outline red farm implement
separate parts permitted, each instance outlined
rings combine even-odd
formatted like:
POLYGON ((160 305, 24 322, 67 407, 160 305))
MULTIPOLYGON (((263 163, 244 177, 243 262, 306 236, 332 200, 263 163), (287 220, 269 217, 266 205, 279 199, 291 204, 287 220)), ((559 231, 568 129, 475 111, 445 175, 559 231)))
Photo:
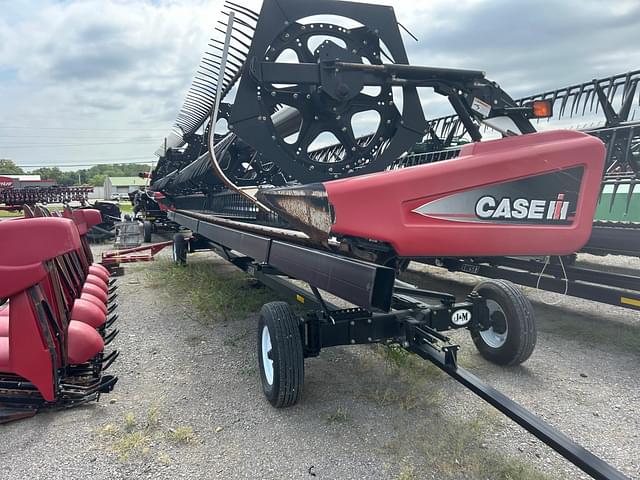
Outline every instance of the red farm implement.
POLYGON ((118 317, 113 313, 116 307, 114 281, 105 267, 95 264, 85 237, 88 225, 100 219, 99 212, 89 211, 79 214, 68 212, 70 218, 50 217, 46 209, 25 207, 25 217, 0 222, 0 229, 3 247, 0 251, 0 387, 0 422, 31 416, 45 408, 67 408, 98 399, 101 394, 111 391, 117 381, 116 377, 103 374, 117 357, 119 352, 105 353, 105 346, 111 343, 118 332, 111 327, 118 317))
MULTIPOLYGON (((206 53, 173 127, 156 152, 159 158, 149 187, 169 220, 193 232, 191 244, 214 249, 224 258, 307 311, 301 316, 285 302, 264 304, 257 329, 257 354, 263 392, 273 407, 293 406, 303 395, 305 359, 319 355, 325 347, 359 344, 395 344, 428 360, 593 477, 600 479, 625 479, 621 473, 461 367, 457 361, 458 347, 445 333, 466 328, 481 354, 494 363, 513 366, 529 359, 537 340, 533 307, 519 289, 503 279, 480 282, 461 303, 452 294, 423 290, 397 280, 395 275, 411 261, 571 255, 589 241, 608 152, 601 136, 573 131, 538 132, 537 123, 565 110, 565 102, 558 106, 554 95, 515 100, 481 71, 409 65, 393 7, 333 0, 264 0, 260 13, 227 0, 211 51, 206 53), (421 94, 437 94, 452 113, 447 120, 425 120, 421 94), (346 309, 328 302, 322 291, 331 293, 352 306, 346 309), (371 133, 362 135, 363 123, 371 133)), ((619 114, 628 114, 637 81, 633 75, 607 86, 583 87, 590 99, 614 96, 619 87, 625 99, 619 114)), ((174 236, 174 260, 185 264, 187 251, 183 236, 174 236)))

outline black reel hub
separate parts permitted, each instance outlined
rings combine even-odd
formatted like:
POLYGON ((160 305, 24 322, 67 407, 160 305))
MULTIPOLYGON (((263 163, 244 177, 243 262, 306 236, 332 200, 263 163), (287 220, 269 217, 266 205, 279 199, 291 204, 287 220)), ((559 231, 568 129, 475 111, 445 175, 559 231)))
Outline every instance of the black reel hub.
POLYGON ((278 131, 270 117, 266 118, 272 137, 293 161, 325 178, 335 178, 354 172, 357 168, 374 161, 395 131, 400 120, 400 114, 394 103, 391 86, 376 87, 378 92, 372 95, 364 92, 363 76, 357 71, 340 71, 335 62, 381 64, 380 40, 374 32, 365 27, 350 29, 327 23, 317 23, 307 24, 293 23, 283 31, 267 50, 263 58, 264 62, 277 62, 282 55, 288 55, 287 62, 294 58, 300 63, 315 63, 321 65, 320 85, 306 83, 283 85, 264 83, 256 89, 262 112, 271 112, 288 107, 297 109, 300 119, 297 129, 283 133, 278 131), (368 130, 374 134, 363 138, 354 131, 355 115, 370 112, 369 118, 361 121, 370 121, 376 117, 379 121, 368 130), (342 146, 329 156, 314 154, 317 149, 337 141, 342 146), (309 46, 315 38, 322 40, 313 51, 309 46), (324 137, 334 139, 323 144, 324 137))

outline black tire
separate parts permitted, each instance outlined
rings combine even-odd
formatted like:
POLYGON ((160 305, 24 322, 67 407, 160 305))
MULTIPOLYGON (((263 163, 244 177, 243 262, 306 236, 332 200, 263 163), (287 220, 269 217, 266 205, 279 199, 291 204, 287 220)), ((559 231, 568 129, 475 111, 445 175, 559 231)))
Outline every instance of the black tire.
POLYGON ((271 302, 264 305, 261 310, 258 326, 257 347, 259 367, 263 391, 268 400, 274 407, 279 408, 291 406, 297 403, 301 397, 304 383, 304 357, 298 319, 294 314, 290 306, 284 302, 271 302), (263 345, 265 345, 264 332, 266 328, 271 347, 270 354, 263 355, 263 345), (265 357, 270 357, 272 369, 269 377, 268 365, 265 369, 265 357))
POLYGON ((145 221, 143 223, 143 227, 144 237, 143 239, 145 243, 150 243, 152 240, 153 224, 149 221, 145 221))
POLYGON ((486 299, 494 325, 489 328, 471 329, 471 335, 475 345, 483 357, 492 362, 501 365, 518 365, 527 360, 533 352, 537 339, 537 335, 534 312, 531 304, 527 298, 516 286, 506 280, 489 280, 481 282, 473 290, 486 299))
POLYGON ((181 265, 186 265, 187 260, 188 243, 183 234, 177 233, 173 237, 173 247, 172 251, 174 263, 181 265))

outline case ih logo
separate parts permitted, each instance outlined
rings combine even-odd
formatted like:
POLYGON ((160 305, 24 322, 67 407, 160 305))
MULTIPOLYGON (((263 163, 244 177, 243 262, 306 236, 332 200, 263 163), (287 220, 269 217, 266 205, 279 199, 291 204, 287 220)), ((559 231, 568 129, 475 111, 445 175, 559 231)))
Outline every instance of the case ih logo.
POLYGON ((13 186, 13 180, 12 178, 0 176, 0 189, 12 188, 13 186))
POLYGON ((557 199, 552 201, 542 200, 531 200, 524 198, 518 198, 514 200, 507 198, 502 198, 499 203, 493 196, 485 196, 479 199, 476 205, 475 209, 477 217, 481 219, 501 219, 506 220, 510 219, 519 220, 525 219, 534 220, 567 220, 567 215, 569 210, 570 202, 564 200, 565 195, 561 193, 557 195, 557 199))
POLYGON ((574 218, 583 171, 583 167, 575 167, 570 169, 525 178, 459 192, 424 204, 414 209, 414 213, 433 218, 450 221, 478 223, 551 224, 571 224, 574 218))

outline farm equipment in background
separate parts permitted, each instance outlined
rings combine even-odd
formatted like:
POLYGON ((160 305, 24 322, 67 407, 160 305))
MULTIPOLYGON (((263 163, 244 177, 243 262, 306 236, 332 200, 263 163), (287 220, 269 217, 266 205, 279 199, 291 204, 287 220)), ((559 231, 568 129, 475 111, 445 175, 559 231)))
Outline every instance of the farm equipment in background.
MULTIPOLYGON (((637 86, 640 79, 640 69, 516 99, 516 103, 522 105, 541 100, 552 101, 554 115, 539 126, 546 130, 561 125, 564 129, 569 121, 574 123, 571 127, 600 139, 608 149, 600 196, 594 219, 593 236, 583 250, 603 255, 614 254, 640 256, 640 117, 640 91, 637 86)), ((432 122, 433 128, 428 138, 436 147, 431 154, 454 148, 452 144, 470 136, 462 121, 455 115, 436 119, 432 122)))
POLYGON ((517 102, 480 71, 410 66, 392 7, 331 0, 264 0, 260 13, 227 0, 209 52, 205 53, 174 126, 156 153, 160 157, 151 177, 151 191, 167 218, 193 232, 189 241, 180 232, 173 237, 173 259, 185 265, 189 250, 208 247, 308 311, 302 319, 282 301, 264 305, 259 323, 257 349, 263 392, 276 408, 295 404, 301 396, 305 359, 330 346, 373 343, 396 344, 427 359, 595 478, 617 479, 625 476, 456 364, 458 347, 443 332, 466 327, 483 357, 499 364, 520 364, 531 355, 537 338, 531 305, 517 288, 505 281, 484 281, 460 303, 451 294, 422 290, 396 279, 396 272, 411 259, 517 255, 569 255, 583 246, 590 236, 605 162, 604 144, 592 135, 569 131, 539 132, 532 122, 553 116, 553 98, 517 102), (470 139, 437 135, 437 123, 425 119, 417 87, 426 87, 445 99, 470 139), (320 290, 334 294, 353 307, 346 309, 327 302, 320 290), (482 143, 484 126, 489 126, 503 138, 482 143), (309 285, 309 290, 289 281, 291 277, 309 285))
MULTIPOLYGON (((623 255, 640 257, 640 120, 639 116, 640 94, 638 88, 640 69, 517 99, 515 103, 522 105, 541 100, 552 101, 554 116, 539 122, 539 127, 546 130, 571 122, 573 128, 600 139, 606 146, 605 166, 590 239, 579 251, 600 255, 623 255)), ((494 278, 506 278, 521 284, 636 310, 640 310, 640 272, 629 269, 624 273, 604 271, 592 265, 576 265, 574 254, 556 259, 547 257, 526 259, 507 257, 439 258, 420 259, 425 263, 463 272, 494 278)), ((433 150, 419 155, 413 163, 431 162, 458 156, 459 148, 454 143, 468 140, 470 136, 463 123, 456 115, 436 119, 432 123, 433 128, 427 139, 433 150)))
POLYGON ((106 355, 105 348, 119 333, 111 327, 117 319, 115 313, 115 286, 107 268, 94 263, 86 237, 88 228, 102 221, 97 210, 65 210, 64 214, 51 215, 45 207, 24 205, 25 217, 0 223, 0 232, 3 248, 0 252, 0 423, 36 415, 39 410, 69 408, 99 399, 101 394, 111 392, 118 378, 104 373, 119 355, 116 350, 106 355))
POLYGON ((118 203, 111 201, 96 201, 93 203, 81 208, 88 208, 98 210, 101 215, 101 223, 92 226, 87 233, 87 237, 91 242, 100 243, 115 237, 115 229, 116 223, 121 221, 122 214, 118 203))
POLYGON ((88 194, 93 191, 93 187, 89 186, 26 186, 24 187, 0 189, 0 203, 10 207, 18 207, 25 204, 27 205, 58 203, 79 202, 83 204, 87 202, 88 194))
POLYGON ((167 218, 166 211, 162 210, 151 192, 144 188, 129 193, 129 198, 133 207, 134 218, 142 222, 143 240, 146 244, 152 241, 152 235, 161 231, 168 232, 176 232, 179 226, 167 218))

